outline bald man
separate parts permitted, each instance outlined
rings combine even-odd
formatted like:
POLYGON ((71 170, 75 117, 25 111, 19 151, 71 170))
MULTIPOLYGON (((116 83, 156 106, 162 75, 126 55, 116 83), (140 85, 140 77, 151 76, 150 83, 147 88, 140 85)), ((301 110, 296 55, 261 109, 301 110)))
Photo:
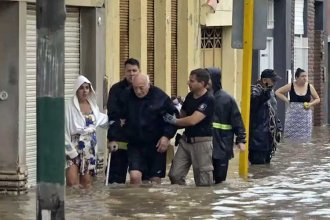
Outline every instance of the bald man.
POLYGON ((150 84, 150 81, 148 76, 142 73, 135 76, 132 80, 132 88, 125 93, 125 104, 121 111, 121 116, 117 118, 116 123, 120 123, 119 120, 121 118, 125 119, 124 130, 125 130, 128 143, 128 150, 127 148, 129 166, 130 180, 130 184, 141 184, 142 180, 149 181, 159 184, 161 183, 161 178, 165 177, 166 169, 166 152, 169 145, 169 141, 176 133, 176 127, 164 122, 163 117, 166 113, 174 114, 178 114, 178 111, 167 94, 157 87, 150 84))

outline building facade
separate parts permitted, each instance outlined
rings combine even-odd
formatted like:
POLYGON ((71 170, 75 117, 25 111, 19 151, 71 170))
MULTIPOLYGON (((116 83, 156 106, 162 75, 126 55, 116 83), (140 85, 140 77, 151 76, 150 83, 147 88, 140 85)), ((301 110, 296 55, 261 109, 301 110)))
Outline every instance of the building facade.
MULTIPOLYGON (((233 1, 213 1, 205 0, 193 1, 165 0, 159 1, 147 0, 66 0, 67 18, 65 24, 65 98, 71 96, 74 80, 80 74, 87 75, 96 90, 99 107, 106 105, 108 87, 124 78, 124 63, 130 56, 140 60, 142 72, 149 74, 152 83, 171 95, 185 96, 188 92, 187 81, 191 70, 195 68, 214 66, 222 69, 222 83, 225 90, 235 97, 239 104, 241 100, 242 70, 242 50, 231 48, 233 1)), ((36 15, 35 0, 9 0, 0 2, 0 92, 4 90, 9 97, 0 96, 0 114, 4 116, 0 128, 0 190, 23 191, 36 184, 36 15)), ((309 70, 310 79, 320 94, 322 102, 315 110, 315 126, 329 122, 328 99, 329 83, 327 50, 330 42, 327 37, 325 16, 329 6, 327 1, 315 0, 268 0, 267 41, 265 50, 254 50, 253 55, 253 81, 257 80, 261 71, 266 68, 274 68, 283 79, 278 83, 278 87, 292 81, 292 74, 298 65, 309 70)), ((105 148, 106 139, 104 132, 99 132, 99 153, 105 148)), ((285 106, 279 101, 279 116, 284 122, 285 106)))
MULTIPOLYGON (((0 90, 8 94, 8 98, 0 101, 0 113, 3 117, 3 121, 0 125, 0 190, 23 192, 29 187, 36 184, 37 151, 36 130, 36 56, 37 52, 36 33, 36 8, 35 1, 30 0, 24 1, 12 1, 0 1, 0 61, 0 90)), ((65 99, 73 95, 73 85, 77 76, 81 74, 86 75, 91 81, 98 94, 103 94, 103 80, 105 76, 105 51, 104 47, 105 31, 105 16, 104 1, 83 1, 67 0, 66 5, 67 14, 65 25, 65 99)), ((98 96, 98 102, 101 107, 103 103, 102 96, 98 96)))

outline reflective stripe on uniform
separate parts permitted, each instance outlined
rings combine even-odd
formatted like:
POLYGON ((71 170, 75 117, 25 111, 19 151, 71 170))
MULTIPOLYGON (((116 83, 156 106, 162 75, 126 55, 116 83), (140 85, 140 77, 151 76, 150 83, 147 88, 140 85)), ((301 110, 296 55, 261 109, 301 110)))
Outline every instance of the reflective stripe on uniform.
POLYGON ((224 124, 213 122, 212 125, 213 123, 213 128, 225 130, 231 130, 232 128, 232 126, 228 124, 224 124))
POLYGON ((127 142, 121 142, 117 141, 118 147, 118 149, 127 150, 127 142))

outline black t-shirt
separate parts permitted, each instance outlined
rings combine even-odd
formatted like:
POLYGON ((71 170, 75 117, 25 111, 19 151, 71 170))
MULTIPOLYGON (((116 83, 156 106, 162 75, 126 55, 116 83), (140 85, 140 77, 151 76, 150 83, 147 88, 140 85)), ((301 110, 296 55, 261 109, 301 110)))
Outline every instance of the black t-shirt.
POLYGON ((195 137, 212 136, 212 122, 214 111, 214 100, 213 96, 212 96, 207 93, 206 93, 202 96, 198 98, 197 99, 193 97, 193 92, 189 92, 183 104, 182 109, 186 114, 186 116, 188 116, 192 115, 195 111, 199 111, 200 112, 206 116, 202 121, 197 124, 193 126, 186 127, 185 130, 184 134, 188 137, 195 137))

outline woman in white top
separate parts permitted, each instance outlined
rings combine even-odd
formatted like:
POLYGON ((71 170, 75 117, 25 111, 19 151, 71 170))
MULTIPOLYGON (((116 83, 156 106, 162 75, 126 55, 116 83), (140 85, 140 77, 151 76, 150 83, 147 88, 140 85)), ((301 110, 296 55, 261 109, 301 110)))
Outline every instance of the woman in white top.
POLYGON ((96 153, 95 151, 97 142, 96 137, 96 128, 99 126, 107 128, 108 124, 108 118, 106 114, 101 113, 96 103, 96 96, 90 81, 84 76, 80 75, 77 79, 74 88, 74 96, 67 101, 65 111, 65 140, 66 166, 66 180, 67 186, 76 186, 80 185, 85 188, 89 187, 91 184, 92 176, 96 174, 96 153))

